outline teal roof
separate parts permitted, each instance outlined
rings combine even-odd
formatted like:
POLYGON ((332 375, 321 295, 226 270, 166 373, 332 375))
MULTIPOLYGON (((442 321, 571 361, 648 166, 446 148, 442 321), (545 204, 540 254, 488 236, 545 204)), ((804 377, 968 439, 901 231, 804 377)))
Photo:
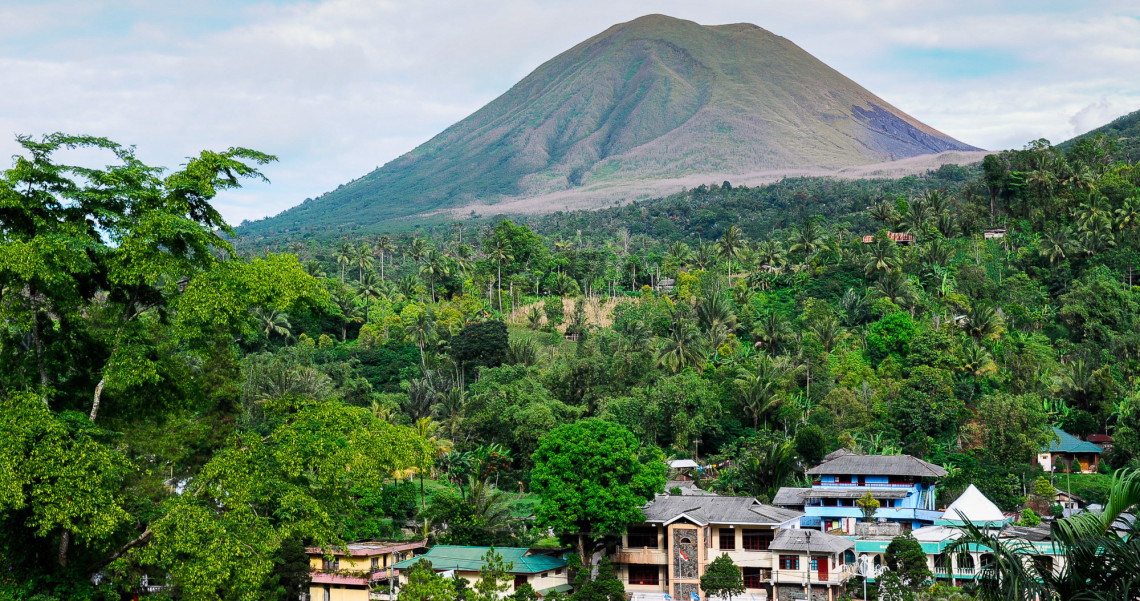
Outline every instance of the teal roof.
MULTIPOLYGON (((430 561, 434 571, 452 570, 471 572, 478 572, 483 566, 483 557, 492 547, 437 545, 424 554, 396 563, 392 567, 398 569, 407 569, 423 558, 430 561)), ((505 547, 495 547, 496 552, 502 556, 504 563, 513 563, 512 568, 508 572, 515 574, 533 574, 568 566, 566 560, 548 555, 540 554, 528 554, 529 548, 505 547)))
POLYGON ((1050 445, 1049 451, 1055 453, 1103 453, 1102 448, 1088 441, 1083 441, 1053 426, 1053 430, 1059 440, 1053 440, 1050 445))

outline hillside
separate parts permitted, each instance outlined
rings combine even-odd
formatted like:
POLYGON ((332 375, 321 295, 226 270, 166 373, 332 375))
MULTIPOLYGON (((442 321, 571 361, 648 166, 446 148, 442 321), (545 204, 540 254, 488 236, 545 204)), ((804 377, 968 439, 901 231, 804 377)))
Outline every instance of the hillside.
MULTIPOLYGON (((656 14, 615 26, 548 61, 494 101, 417 148, 361 178, 270 219, 242 226, 241 233, 250 237, 344 227, 370 227, 387 220, 442 211, 469 210, 488 203, 582 192, 575 206, 611 204, 616 190, 644 188, 646 182, 716 178, 785 171, 835 170, 948 151, 978 150, 927 126, 884 101, 782 37, 750 24, 707 26, 656 14)), ((559 203, 529 203, 529 212, 562 209, 559 203)))
POLYGON ((1102 134, 1116 140, 1116 158, 1130 162, 1140 159, 1140 109, 1118 118, 1111 122, 1081 135, 1057 145, 1064 150, 1070 150, 1077 141, 1102 134))

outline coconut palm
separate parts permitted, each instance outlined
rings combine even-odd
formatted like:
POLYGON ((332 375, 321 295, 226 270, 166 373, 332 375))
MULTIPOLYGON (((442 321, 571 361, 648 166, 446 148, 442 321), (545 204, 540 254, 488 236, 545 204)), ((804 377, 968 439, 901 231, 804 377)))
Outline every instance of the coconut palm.
POLYGON ((358 268, 358 279, 363 284, 364 272, 372 270, 373 262, 372 249, 368 244, 363 243, 356 248, 356 252, 354 256, 354 263, 358 268))
POLYGON ((267 337, 276 334, 286 338, 291 337, 291 325, 288 319, 288 314, 284 312, 280 312, 275 309, 271 309, 265 310, 259 307, 256 307, 251 310, 251 314, 258 325, 258 329, 264 332, 267 337))
POLYGON ((405 251, 405 255, 409 257, 418 265, 421 260, 428 251, 428 244, 421 238, 415 236, 409 246, 405 251))
POLYGON ((733 225, 726 228, 717 244, 717 250, 719 255, 726 260, 729 279, 730 283, 732 278, 732 261, 739 256, 741 251, 745 245, 745 240, 741 229, 737 226, 733 225))
POLYGON ((376 242, 374 249, 379 255, 380 263, 380 273, 381 281, 385 280, 385 257, 394 255, 397 248, 392 239, 389 235, 386 234, 379 237, 376 242))
POLYGON ((699 325, 703 330, 708 331, 718 325, 722 325, 730 332, 736 329, 737 319, 728 300, 722 294, 711 294, 711 295, 697 303, 695 310, 699 325))
POLYGON ((677 241, 672 244, 668 250, 665 262, 668 269, 674 272, 684 268, 688 263, 692 256, 692 251, 689 246, 682 241, 677 241))
POLYGON ((895 223, 898 217, 895 204, 888 200, 884 199, 870 207, 869 211, 872 216, 885 225, 890 225, 895 223))
POLYGON ((436 337, 436 322, 434 314, 430 307, 424 307, 419 313, 414 316, 410 323, 405 324, 405 331, 408 340, 416 344, 421 354, 421 364, 426 370, 426 362, 425 349, 427 345, 434 341, 436 337))
POLYGON ((1059 260, 1064 260, 1069 252, 1073 250, 1073 244, 1071 238, 1071 229, 1067 226, 1060 226, 1044 233, 1038 241, 1038 250, 1040 255, 1049 259, 1050 265, 1059 260))
POLYGON ((716 245, 710 242, 702 242, 696 248, 691 259, 693 265, 702 270, 706 270, 711 269, 715 262, 717 254, 716 245))
POLYGON ((832 315, 828 315, 812 321, 809 326, 809 330, 814 333, 824 348, 826 352, 831 352, 835 346, 841 342, 846 336, 846 332, 840 325, 836 317, 832 315))
POLYGON ((736 396, 745 412, 753 419, 753 430, 758 429, 759 420, 778 408, 783 402, 780 392, 786 381, 790 372, 786 358, 772 359, 771 357, 760 355, 753 369, 742 367, 738 369, 734 382, 737 389, 736 396))
POLYGON ((435 287, 435 283, 437 279, 448 276, 450 272, 447 257, 432 247, 426 254, 424 263, 420 269, 420 276, 426 276, 429 282, 432 302, 436 302, 435 287))
POLYGON ((977 303, 968 310, 966 316, 961 323, 967 334, 977 342, 999 338, 1005 330, 1003 316, 995 306, 985 303, 977 303))
POLYGON ((805 224, 803 228, 796 231, 792 234, 791 245, 789 249, 791 252, 804 251, 804 264, 809 263, 814 253, 822 247, 825 241, 825 232, 814 219, 809 219, 805 224))
POLYGON ((371 301, 379 300, 385 296, 383 282, 379 280, 374 272, 367 272, 363 277, 360 285, 357 289, 357 293, 362 297, 371 301))
POLYGON ((430 456, 420 458, 419 464, 415 468, 420 483, 421 499, 421 506, 426 508, 426 496, 424 484, 424 474, 432 468, 438 458, 450 452, 453 446, 450 440, 440 435, 440 424, 429 417, 422 417, 413 424, 413 429, 418 437, 427 442, 427 447, 433 451, 430 456))
POLYGON ((1122 207, 1115 209, 1117 228, 1122 231, 1124 230, 1135 231, 1140 223, 1140 195, 1133 195, 1124 200, 1122 207))
POLYGON ((876 235, 874 242, 871 246, 868 260, 864 268, 865 274, 869 276, 879 272, 890 272, 899 266, 898 252, 896 243, 887 236, 876 235))
POLYGON ((875 293, 884 298, 901 307, 908 306, 914 295, 909 278, 900 270, 895 270, 881 275, 872 288, 875 293))
POLYGON ((691 366, 696 368, 698 372, 703 371, 705 354, 704 344, 698 331, 691 323, 684 319, 675 318, 670 334, 667 338, 662 339, 657 352, 657 364, 677 373, 691 366))
POLYGON ((497 283, 499 292, 498 297, 499 311, 502 312, 502 282, 501 269, 503 261, 512 261, 514 258, 511 252, 511 248, 507 241, 496 237, 493 241, 487 256, 496 261, 497 269, 497 283))
POLYGON ((757 244, 755 258, 760 267, 767 266, 774 268, 778 268, 784 265, 785 259, 785 252, 781 243, 777 240, 773 239, 768 239, 757 244))
POLYGON ((752 330, 752 336, 755 341, 755 346, 766 349, 770 353, 774 353, 782 343, 789 339, 792 333, 791 326, 782 314, 773 310, 766 313, 754 322, 756 327, 752 330))
POLYGON ((336 260, 340 268, 340 282, 344 284, 345 267, 351 264, 355 250, 355 246, 348 242, 344 242, 339 248, 336 255, 336 260))

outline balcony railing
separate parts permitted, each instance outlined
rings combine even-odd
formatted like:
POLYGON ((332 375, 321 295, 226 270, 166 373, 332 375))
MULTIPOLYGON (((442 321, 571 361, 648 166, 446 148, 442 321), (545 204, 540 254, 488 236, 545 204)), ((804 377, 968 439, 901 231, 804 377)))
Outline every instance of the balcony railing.
POLYGON ((667 553, 662 549, 650 548, 620 548, 615 553, 614 562, 619 563, 648 564, 655 564, 664 565, 668 563, 667 553))
POLYGON ((867 482, 862 484, 845 482, 830 482, 814 481, 811 486, 828 487, 863 488, 865 487, 874 488, 915 488, 918 483, 885 483, 867 482))

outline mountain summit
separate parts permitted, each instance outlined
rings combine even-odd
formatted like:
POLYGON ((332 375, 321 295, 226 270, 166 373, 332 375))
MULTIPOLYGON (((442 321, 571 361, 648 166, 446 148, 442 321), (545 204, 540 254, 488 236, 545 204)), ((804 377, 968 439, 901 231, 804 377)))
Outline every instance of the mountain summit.
POLYGON ((979 150, 918 122, 783 38, 752 24, 708 26, 660 15, 652 15, 614 26, 546 62, 497 99, 410 152, 355 181, 271 219, 242 227, 249 233, 276 233, 349 224, 366 227, 385 220, 512 200, 570 193, 620 189, 624 184, 705 175, 726 176, 780 170, 839 169, 949 151, 979 150))

